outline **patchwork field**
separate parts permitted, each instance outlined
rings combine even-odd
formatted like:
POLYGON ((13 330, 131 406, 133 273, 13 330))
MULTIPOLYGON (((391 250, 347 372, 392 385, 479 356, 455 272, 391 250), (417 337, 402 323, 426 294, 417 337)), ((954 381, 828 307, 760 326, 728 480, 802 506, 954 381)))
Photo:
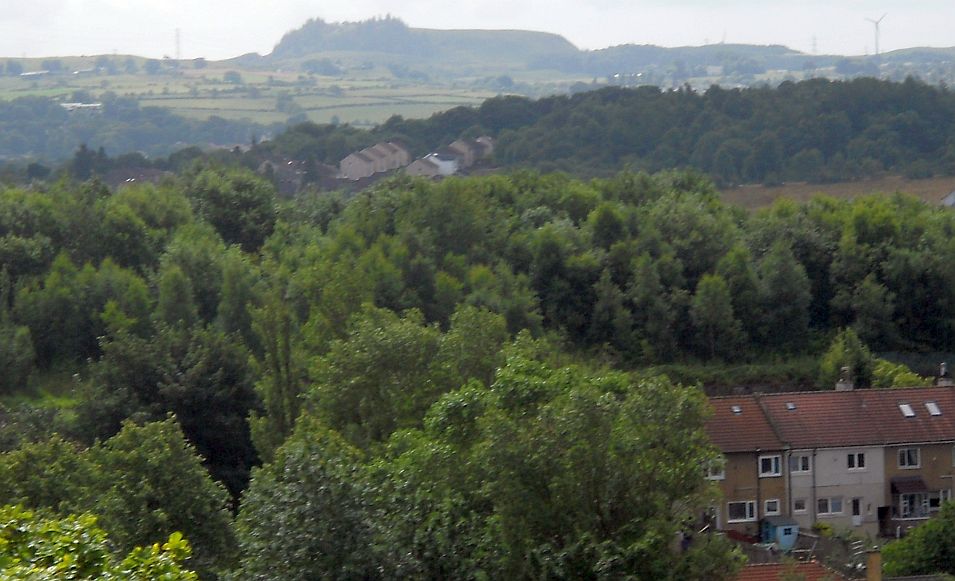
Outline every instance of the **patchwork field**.
MULTIPOLYGON (((354 71, 343 77, 304 75, 299 71, 265 70, 238 66, 233 63, 210 63, 200 67, 182 65, 177 68, 165 67, 156 74, 143 73, 144 60, 135 61, 136 73, 121 71, 112 74, 93 70, 92 63, 77 59, 63 60, 64 72, 34 77, 0 76, 0 101, 29 96, 57 97, 65 101, 95 100, 107 92, 137 99, 142 106, 159 106, 188 117, 205 119, 213 115, 228 119, 245 120, 266 124, 306 118, 316 122, 339 122, 362 126, 370 126, 384 121, 393 115, 420 118, 461 105, 477 105, 497 93, 466 83, 421 82, 394 78, 386 69, 376 68, 354 71)), ((27 71, 41 70, 39 63, 28 67, 27 71)), ((118 63, 126 57, 116 57, 118 63)))

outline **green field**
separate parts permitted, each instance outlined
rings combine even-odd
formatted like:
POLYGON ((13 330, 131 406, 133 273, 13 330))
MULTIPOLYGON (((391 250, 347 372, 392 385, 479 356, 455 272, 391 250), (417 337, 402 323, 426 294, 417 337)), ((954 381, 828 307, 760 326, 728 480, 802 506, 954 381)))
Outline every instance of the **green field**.
MULTIPOLYGON (((94 68, 95 60, 91 58, 60 59, 65 68, 60 73, 37 77, 0 76, 0 99, 9 100, 26 96, 54 97, 66 101, 96 100, 106 92, 137 99, 141 106, 159 106, 186 117, 204 119, 211 116, 269 124, 305 117, 318 123, 337 122, 366 126, 381 123, 394 114, 418 119, 461 105, 476 105, 497 93, 477 88, 461 80, 445 83, 413 81, 394 78, 387 69, 378 67, 349 71, 347 75, 339 77, 304 75, 300 71, 272 70, 239 66, 234 63, 209 63, 200 69, 187 62, 172 68, 167 61, 158 74, 148 74, 143 71, 144 59, 135 59, 137 70, 132 75, 121 71, 114 75, 99 71, 78 74, 72 71, 94 68), (240 75, 241 82, 226 82, 227 74, 234 71, 240 75)), ((24 61, 24 71, 41 71, 41 62, 24 61)), ((116 62, 124 62, 128 57, 115 57, 116 62)))

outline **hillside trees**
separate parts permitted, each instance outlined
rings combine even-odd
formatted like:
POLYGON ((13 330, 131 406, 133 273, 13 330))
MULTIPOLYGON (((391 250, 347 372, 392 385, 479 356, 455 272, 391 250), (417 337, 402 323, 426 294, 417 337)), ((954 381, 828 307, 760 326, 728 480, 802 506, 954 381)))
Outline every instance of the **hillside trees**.
POLYGON ((660 171, 673 167, 692 167, 727 185, 756 182, 849 180, 890 172, 924 176, 951 172, 945 129, 955 123, 955 103, 950 92, 909 79, 902 83, 865 79, 838 81, 813 79, 796 83, 784 82, 777 88, 726 89, 714 86, 700 94, 683 88, 667 91, 648 86, 629 89, 610 87, 569 96, 561 95, 534 100, 515 96, 491 98, 477 108, 458 107, 423 120, 392 119, 369 132, 356 134, 352 128, 293 128, 278 138, 274 148, 284 152, 308 152, 327 163, 337 163, 344 155, 335 145, 345 140, 354 143, 351 152, 383 139, 403 138, 416 151, 431 150, 477 126, 498 139, 494 160, 507 167, 533 167, 547 171, 559 169, 582 175, 607 175, 624 166, 660 171))

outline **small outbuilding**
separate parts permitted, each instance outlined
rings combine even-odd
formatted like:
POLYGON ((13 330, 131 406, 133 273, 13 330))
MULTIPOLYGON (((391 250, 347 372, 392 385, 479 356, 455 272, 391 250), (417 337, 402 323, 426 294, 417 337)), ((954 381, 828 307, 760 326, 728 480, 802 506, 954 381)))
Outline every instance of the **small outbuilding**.
POLYGON ((782 552, 788 552, 794 547, 798 537, 799 529, 798 523, 793 518, 782 516, 771 516, 763 518, 761 526, 761 539, 763 543, 774 543, 782 552))

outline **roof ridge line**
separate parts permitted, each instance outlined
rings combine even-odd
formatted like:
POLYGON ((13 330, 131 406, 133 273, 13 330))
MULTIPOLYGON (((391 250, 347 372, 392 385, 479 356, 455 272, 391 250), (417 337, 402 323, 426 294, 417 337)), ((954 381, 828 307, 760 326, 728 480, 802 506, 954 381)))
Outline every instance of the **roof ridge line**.
POLYGON ((752 395, 766 420, 778 441, 786 448, 790 448, 790 443, 784 439, 780 429, 774 417, 769 411, 762 400, 761 393, 757 392, 752 395))

